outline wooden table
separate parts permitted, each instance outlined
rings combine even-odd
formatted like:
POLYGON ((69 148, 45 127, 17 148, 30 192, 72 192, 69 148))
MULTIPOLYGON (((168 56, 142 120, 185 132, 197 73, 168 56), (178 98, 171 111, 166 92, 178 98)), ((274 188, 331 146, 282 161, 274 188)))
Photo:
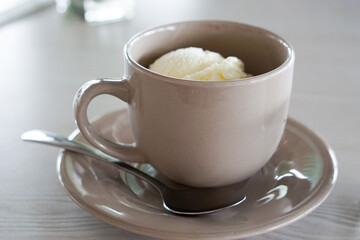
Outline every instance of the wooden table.
MULTIPOLYGON (((121 77, 123 70, 122 49, 127 40, 136 32, 155 25, 184 20, 215 19, 236 21, 259 26, 277 33, 292 43, 296 52, 296 63, 290 115, 318 133, 334 148, 339 164, 339 175, 337 183, 327 200, 313 212, 304 218, 288 226, 252 239, 360 239, 360 60, 360 2, 355 0, 343 1, 243 1, 187 0, 183 1, 137 0, 136 17, 130 21, 97 26, 88 26, 77 16, 65 17, 57 13, 54 5, 45 9, 0 26, 0 126, 1 130, 0 145, 2 156, 0 162, 0 239, 149 239, 144 237, 109 226, 80 209, 65 193, 58 181, 55 167, 58 149, 22 142, 19 137, 24 131, 35 128, 45 129, 65 134, 71 133, 76 127, 73 119, 72 104, 74 94, 83 83, 93 78, 104 77, 121 77)), ((89 115, 93 117, 119 108, 119 101, 109 97, 99 97, 91 106, 89 115)))

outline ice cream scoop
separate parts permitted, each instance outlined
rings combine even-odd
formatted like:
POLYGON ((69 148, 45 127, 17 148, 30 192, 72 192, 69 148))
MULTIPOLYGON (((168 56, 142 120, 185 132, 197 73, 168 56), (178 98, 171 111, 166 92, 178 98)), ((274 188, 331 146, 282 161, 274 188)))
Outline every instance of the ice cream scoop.
POLYGON ((181 48, 167 53, 163 55, 150 65, 149 69, 153 71, 167 76, 184 79, 193 80, 215 81, 234 80, 248 77, 252 75, 245 72, 244 63, 238 58, 232 56, 225 58, 218 53, 207 50, 201 49, 203 48, 189 47, 187 48, 181 48))

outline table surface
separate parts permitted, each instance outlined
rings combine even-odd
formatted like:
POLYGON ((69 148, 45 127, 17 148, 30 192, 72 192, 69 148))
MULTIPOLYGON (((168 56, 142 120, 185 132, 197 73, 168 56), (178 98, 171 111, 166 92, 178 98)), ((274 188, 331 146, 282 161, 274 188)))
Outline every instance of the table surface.
MULTIPOLYGON (((338 159, 339 177, 332 192, 323 204, 307 216, 292 224, 272 232, 248 239, 360 239, 360 74, 360 1, 310 1, 244 1, 186 0, 180 1, 138 0, 135 9, 136 17, 130 21, 89 27, 77 16, 64 16, 57 13, 54 5, 0 26, 0 126, 1 130, 0 147, 2 154, 0 164, 0 239, 149 239, 144 237, 110 226, 80 209, 66 194, 59 183, 55 166, 59 149, 21 142, 20 135, 27 130, 37 128, 50 130, 67 135, 75 129, 72 108, 73 95, 81 85, 91 79, 101 77, 121 77, 123 70, 122 49, 127 40, 135 33, 151 26, 178 21, 208 19, 231 20, 259 26, 277 33, 292 43, 296 52, 296 64, 290 110, 290 115, 318 133, 332 146, 338 159)), ((96 99, 90 108, 90 118, 119 108, 119 101, 107 96, 101 96, 96 99)))

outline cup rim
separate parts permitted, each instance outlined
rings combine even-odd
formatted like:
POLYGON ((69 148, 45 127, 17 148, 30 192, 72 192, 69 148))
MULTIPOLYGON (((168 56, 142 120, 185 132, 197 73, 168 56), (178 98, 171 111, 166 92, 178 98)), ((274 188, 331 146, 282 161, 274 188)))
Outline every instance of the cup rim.
POLYGON ((168 24, 151 27, 139 32, 129 39, 129 40, 124 47, 124 53, 126 60, 130 62, 135 68, 145 74, 152 76, 160 77, 164 81, 171 82, 175 82, 179 84, 192 84, 215 85, 228 85, 247 84, 262 81, 271 77, 285 70, 290 65, 294 62, 295 57, 295 53, 293 48, 291 44, 284 39, 278 35, 270 31, 263 28, 252 25, 232 21, 214 20, 197 20, 193 21, 184 21, 169 23, 168 24), (139 63, 131 56, 130 51, 131 46, 133 42, 143 36, 151 34, 157 31, 164 31, 164 29, 174 28, 175 26, 183 24, 191 24, 193 23, 215 23, 230 24, 241 25, 245 27, 249 27, 268 35, 276 39, 283 45, 287 48, 287 57, 283 63, 279 66, 275 68, 270 71, 257 75, 245 78, 240 79, 228 80, 224 81, 222 80, 214 81, 192 80, 173 77, 164 75, 150 70, 139 63))

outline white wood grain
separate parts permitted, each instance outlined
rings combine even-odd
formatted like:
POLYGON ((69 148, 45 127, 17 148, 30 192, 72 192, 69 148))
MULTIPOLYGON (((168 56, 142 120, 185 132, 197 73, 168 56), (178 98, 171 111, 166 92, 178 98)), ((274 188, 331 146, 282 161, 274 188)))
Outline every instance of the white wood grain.
MULTIPOLYGON (((251 240, 276 239, 298 240, 302 239, 335 240, 341 239, 350 240, 360 239, 360 71, 360 0, 278 1, 247 1, 185 0, 181 1, 137 0, 135 20, 93 27, 86 26, 80 19, 74 16, 66 18, 57 14, 53 6, 0 27, 0 173, 0 239, 150 239, 109 226, 85 212, 69 199, 58 182, 55 165, 58 150, 20 142, 20 133, 33 128, 40 128, 68 134, 75 128, 72 110, 73 97, 78 88, 86 81, 96 77, 121 77, 123 69, 122 45, 136 32, 152 26, 177 21, 201 19, 216 19, 237 21, 260 26, 275 32, 289 40, 296 49, 296 64, 290 115, 299 120, 317 132, 333 147, 339 161, 339 178, 334 190, 321 206, 304 218, 288 226, 266 234, 250 238, 251 240)), ((95 102, 90 110, 92 117, 118 108, 119 101, 104 97, 95 102)))

